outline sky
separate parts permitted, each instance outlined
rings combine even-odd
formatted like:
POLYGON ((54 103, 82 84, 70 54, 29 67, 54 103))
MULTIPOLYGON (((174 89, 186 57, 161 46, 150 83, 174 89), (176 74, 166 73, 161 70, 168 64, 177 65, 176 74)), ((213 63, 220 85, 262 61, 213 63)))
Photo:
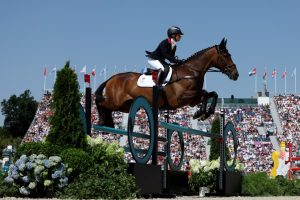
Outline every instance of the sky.
MULTIPOLYGON (((216 0, 204 1, 194 0, 180 1, 175 0, 169 1, 154 0, 150 1, 139 0, 117 1, 91 0, 87 1, 77 0, 53 0, 49 1, 41 0, 1 0, 0 6, 0 101, 7 99, 12 95, 19 95, 29 89, 37 102, 41 99, 45 82, 43 74, 45 66, 47 70, 46 81, 46 89, 52 89, 54 82, 54 73, 50 73, 55 66, 60 70, 68 60, 78 73, 78 80, 83 88, 83 74, 78 72, 86 65, 88 73, 96 67, 96 87, 106 78, 100 73, 106 65, 108 78, 115 73, 126 71, 140 71, 147 63, 144 50, 154 50, 162 39, 166 38, 166 32, 169 27, 175 25, 180 27, 185 34, 177 45, 176 55, 183 59, 200 50, 220 43, 224 36, 227 40, 227 48, 232 55, 232 59, 237 66, 240 76, 237 81, 233 81, 223 74, 217 73, 209 73, 206 77, 206 90, 211 91, 216 91, 220 97, 229 97, 233 95, 240 98, 246 98, 255 97, 255 78, 257 82, 257 90, 261 91, 263 87, 263 72, 267 71, 267 88, 273 96, 275 92, 275 79, 270 77, 272 72, 276 67, 277 75, 276 83, 277 93, 284 93, 285 83, 281 76, 286 68, 287 74, 286 83, 287 93, 294 93, 294 79, 291 75, 296 67, 300 74, 299 58, 300 54, 300 25, 300 1, 294 0, 285 1, 279 0, 256 0, 246 1, 230 0, 226 1, 216 0), (257 71, 257 77, 247 75, 254 67, 257 71)), ((0 126, 4 119, 0 114, 0 126)), ((296 93, 299 93, 299 78, 296 93)))

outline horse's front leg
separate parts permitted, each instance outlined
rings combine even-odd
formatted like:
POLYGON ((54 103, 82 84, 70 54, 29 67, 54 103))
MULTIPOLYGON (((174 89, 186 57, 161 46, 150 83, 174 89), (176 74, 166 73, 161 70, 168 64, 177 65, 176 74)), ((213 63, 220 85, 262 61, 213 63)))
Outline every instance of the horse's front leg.
POLYGON ((214 91, 207 93, 207 98, 212 98, 212 102, 208 110, 207 115, 208 115, 207 118, 211 115, 215 113, 215 109, 217 104, 218 96, 218 94, 214 91))
POLYGON ((201 121, 202 120, 205 118, 207 111, 207 101, 208 97, 207 99, 208 92, 206 90, 202 90, 201 92, 201 96, 198 98, 202 99, 200 101, 200 109, 194 113, 193 118, 194 119, 196 119, 200 117, 201 121))

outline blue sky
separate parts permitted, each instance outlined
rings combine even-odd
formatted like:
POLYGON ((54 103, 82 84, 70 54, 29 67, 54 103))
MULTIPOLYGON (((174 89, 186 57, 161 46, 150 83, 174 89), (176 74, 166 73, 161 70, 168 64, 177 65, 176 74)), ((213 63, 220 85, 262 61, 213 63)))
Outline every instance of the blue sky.
MULTIPOLYGON (((207 90, 214 90, 222 97, 228 97, 232 94, 237 97, 248 97, 255 96, 254 89, 254 77, 249 77, 248 73, 253 67, 257 68, 257 89, 262 90, 262 75, 265 67, 267 71, 268 90, 274 94, 274 81, 271 77, 272 70, 276 67, 278 72, 277 85, 277 93, 284 93, 284 81, 281 77, 285 67, 287 71, 287 92, 292 93, 294 89, 294 79, 290 76, 295 66, 300 71, 299 64, 300 48, 300 28, 299 24, 300 16, 300 1, 293 0, 287 1, 276 0, 228 1, 175 1, 163 1, 159 0, 149 1, 136 0, 126 1, 109 1, 91 0, 87 1, 71 0, 55 0, 49 1, 35 0, 19 1, 0 1, 0 101, 7 99, 14 94, 19 95, 27 89, 31 91, 36 100, 40 100, 43 92, 43 69, 46 64, 47 74, 46 88, 52 88, 54 76, 50 72, 55 65, 59 68, 64 65, 67 60, 71 60, 71 65, 75 65, 78 72, 85 64, 90 72, 96 65, 97 81, 98 86, 103 79, 100 75, 101 70, 106 64, 108 76, 116 71, 135 70, 139 71, 146 65, 145 50, 154 50, 160 41, 165 38, 167 28, 173 25, 181 27, 185 35, 180 43, 178 43, 177 54, 180 58, 185 58, 200 50, 219 43, 224 36, 228 41, 227 46, 240 73, 240 77, 238 81, 229 80, 225 75, 213 73, 207 75, 207 90)), ((82 86, 82 73, 78 78, 82 86)), ((4 118, 0 115, 0 126, 4 118)))

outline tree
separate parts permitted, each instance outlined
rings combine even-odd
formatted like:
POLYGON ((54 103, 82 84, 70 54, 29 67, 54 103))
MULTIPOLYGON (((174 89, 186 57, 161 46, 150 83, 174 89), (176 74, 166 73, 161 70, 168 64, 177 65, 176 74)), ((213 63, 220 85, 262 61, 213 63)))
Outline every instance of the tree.
POLYGON ((0 150, 1 150, 7 147, 7 145, 13 145, 15 147, 19 146, 22 140, 22 138, 20 137, 13 137, 8 133, 7 129, 0 127, 0 150))
MULTIPOLYGON (((214 138, 211 139, 211 144, 209 160, 215 160, 219 158, 220 156, 220 141, 218 139, 214 138)), ((211 133, 215 133, 219 134, 220 132, 220 119, 218 116, 213 122, 212 124, 211 133)), ((225 146, 225 156, 227 160, 231 157, 229 155, 229 151, 228 147, 225 146)))
POLYGON ((51 128, 46 140, 50 142, 59 146, 68 147, 83 148, 87 145, 86 137, 80 117, 80 97, 79 86, 76 73, 70 68, 69 60, 62 70, 58 71, 53 93, 53 100, 51 104, 51 107, 54 112, 53 116, 50 118, 50 122, 51 128))
POLYGON ((5 116, 3 128, 7 130, 9 134, 10 134, 14 137, 24 137, 24 136, 30 125, 35 115, 37 108, 38 104, 31 95, 31 94, 30 90, 25 90, 18 98, 16 95, 12 95, 8 100, 4 99, 1 103, 2 108, 1 111, 4 116, 5 116))

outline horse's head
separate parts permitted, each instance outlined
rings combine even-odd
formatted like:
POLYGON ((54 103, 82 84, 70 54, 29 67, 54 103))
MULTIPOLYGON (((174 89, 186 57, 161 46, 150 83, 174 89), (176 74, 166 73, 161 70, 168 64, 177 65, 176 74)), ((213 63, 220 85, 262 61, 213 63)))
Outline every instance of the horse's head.
POLYGON ((239 76, 239 74, 235 64, 234 63, 231 58, 231 54, 228 51, 226 47, 227 41, 225 38, 223 38, 219 45, 216 46, 217 52, 217 58, 214 64, 216 68, 218 68, 221 72, 226 74, 229 78, 233 80, 237 80, 239 76))

